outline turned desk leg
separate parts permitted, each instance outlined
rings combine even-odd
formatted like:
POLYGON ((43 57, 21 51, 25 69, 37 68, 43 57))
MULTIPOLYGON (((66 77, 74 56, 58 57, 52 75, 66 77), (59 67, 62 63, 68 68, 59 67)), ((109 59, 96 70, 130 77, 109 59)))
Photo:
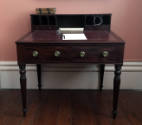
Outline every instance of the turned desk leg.
POLYGON ((41 65, 39 64, 37 64, 37 71, 38 83, 38 89, 41 90, 41 65))
POLYGON ((20 78, 21 92, 22 97, 23 111, 23 116, 26 116, 26 109, 27 111, 26 106, 26 70, 25 69, 26 65, 24 64, 19 64, 20 72, 19 70, 20 74, 20 78))
POLYGON ((122 65, 118 64, 116 64, 115 67, 114 76, 115 74, 114 79, 113 93, 113 113, 112 111, 113 115, 114 120, 115 119, 117 115, 118 100, 119 94, 120 85, 120 81, 121 69, 122 65))
POLYGON ((102 64, 101 63, 100 68, 99 81, 99 90, 102 91, 103 85, 104 72, 105 66, 106 65, 102 64))

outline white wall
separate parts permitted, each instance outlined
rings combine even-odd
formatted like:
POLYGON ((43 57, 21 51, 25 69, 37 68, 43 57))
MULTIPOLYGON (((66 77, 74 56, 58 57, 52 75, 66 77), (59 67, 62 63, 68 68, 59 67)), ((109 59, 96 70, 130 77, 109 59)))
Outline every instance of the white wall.
MULTIPOLYGON (((47 65, 43 65, 42 68, 42 84, 43 88, 54 89, 97 89, 98 87, 98 69, 96 65, 90 64, 92 65, 80 64, 49 64, 47 65)), ((142 89, 142 62, 125 62, 122 70, 121 81, 121 89, 142 89)), ((15 89, 20 88, 19 79, 19 70, 16 62, 0 62, 0 88, 3 89, 15 89)), ((27 84, 28 88, 33 89, 37 88, 37 80, 36 67, 33 65, 28 65, 27 68, 27 84)), ((114 72, 113 74, 114 69, 112 65, 107 65, 104 76, 104 89, 112 89, 113 84, 113 80, 114 72)))

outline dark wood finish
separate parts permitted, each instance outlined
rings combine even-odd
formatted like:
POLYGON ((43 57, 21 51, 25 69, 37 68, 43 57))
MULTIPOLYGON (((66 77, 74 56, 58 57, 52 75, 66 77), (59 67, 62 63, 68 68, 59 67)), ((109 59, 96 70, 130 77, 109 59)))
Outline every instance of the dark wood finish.
POLYGON ((102 91, 103 85, 104 72, 105 66, 106 65, 102 64, 100 65, 100 69, 99 73, 100 71, 99 80, 99 87, 100 91, 102 91))
POLYGON ((121 45, 113 45, 115 46, 108 45, 104 45, 86 46, 78 46, 74 44, 72 44, 72 46, 65 45, 63 46, 51 46, 47 44, 48 45, 34 45, 36 44, 30 45, 25 45, 22 44, 18 45, 18 52, 19 56, 18 57, 18 61, 23 63, 27 63, 31 64, 32 63, 36 64, 41 63, 66 63, 64 62, 68 63, 72 62, 73 63, 104 63, 109 64, 118 63, 122 63, 123 51, 123 46, 121 45), (103 57, 102 55, 103 51, 107 51, 109 52, 109 56, 107 57, 103 57), (61 52, 61 54, 59 57, 55 57, 54 54, 57 50, 61 52), (84 58, 81 58, 80 56, 80 52, 82 51, 86 52, 86 54, 84 58), (37 57, 33 57, 33 51, 37 50, 39 54, 37 57))
POLYGON ((87 36, 87 40, 71 40, 65 41, 67 40, 61 40, 61 38, 57 32, 53 30, 54 31, 35 31, 26 35, 25 37, 17 41, 17 46, 18 62, 21 63, 37 63, 35 64, 42 63, 53 62, 57 63, 58 62, 63 63, 67 62, 82 63, 86 62, 87 63, 107 63, 111 64, 118 63, 122 63, 123 61, 124 46, 124 42, 113 33, 112 32, 100 31, 84 31, 85 35, 87 36), (57 59, 54 55, 55 50, 60 50, 62 55, 58 58, 57 59), (102 55, 102 52, 106 50, 110 52, 109 56, 105 59, 102 55), (80 58, 79 54, 81 50, 86 51, 86 55, 84 58, 80 58), (39 56, 36 58, 32 56, 32 52, 36 49, 39 53, 39 56))
POLYGON ((142 104, 142 91, 120 91, 119 108, 119 113, 116 120, 110 118, 111 114, 110 113, 111 109, 110 105, 112 104, 112 91, 108 91, 104 90, 101 94, 94 90, 93 91, 89 90, 72 90, 74 91, 68 90, 69 91, 61 90, 63 91, 57 90, 42 90, 39 95, 38 90, 27 90, 28 98, 28 108, 27 117, 24 118, 20 117, 21 112, 20 105, 21 101, 20 97, 19 90, 0 90, 0 125, 48 125, 46 124, 53 125, 142 125, 142 108, 140 108, 142 104))
POLYGON ((38 89, 41 90, 41 65, 39 64, 37 64, 37 71, 38 83, 38 89))
POLYGON ((38 25, 40 26, 36 25, 32 25, 31 27, 32 31, 37 30, 58 30, 58 27, 56 26, 50 26, 38 25))
POLYGON ((25 70, 26 66, 25 64, 19 64, 19 66, 20 72, 19 70, 20 74, 20 78, 21 92, 22 96, 23 108, 23 116, 27 115, 26 114, 27 109, 26 102, 26 68, 25 70))
POLYGON ((80 45, 96 45, 104 44, 111 45, 115 44, 116 45, 124 45, 124 41, 113 32, 112 31, 108 32, 110 31, 93 30, 84 30, 83 34, 84 33, 87 39, 88 40, 62 40, 61 34, 56 30, 35 30, 35 31, 27 33, 27 34, 18 40, 17 39, 16 44, 27 44, 29 45, 34 43, 35 44, 42 44, 44 45, 48 43, 50 45, 73 45, 71 44, 80 45))
POLYGON ((116 118, 117 114, 118 100, 119 94, 120 82, 121 68, 122 65, 118 64, 115 65, 115 70, 114 74, 115 74, 114 78, 114 82, 113 95, 113 118, 116 118))
POLYGON ((104 65, 107 64, 112 64, 116 65, 116 68, 114 81, 113 104, 113 118, 115 118, 117 114, 117 106, 119 93, 120 77, 120 68, 123 63, 124 47, 125 44, 123 40, 111 31, 110 32, 111 18, 111 14, 61 14, 53 15, 41 14, 43 15, 36 14, 32 14, 31 17, 31 22, 32 32, 27 33, 25 36, 16 41, 17 49, 17 55, 18 63, 20 67, 21 79, 21 86, 23 102, 23 109, 24 115, 26 112, 26 85, 25 68, 25 64, 37 64, 38 84, 39 89, 41 89, 41 69, 40 65, 47 63, 91 63, 98 64, 102 65, 100 71, 100 91, 102 88, 103 83, 104 65), (58 29, 60 27, 84 27, 84 33, 88 40, 62 40, 62 35, 58 29), (81 58, 80 54, 81 50, 85 52, 85 56, 81 58), (60 55, 55 57, 55 51, 59 51, 60 55), (107 56, 104 56, 103 52, 107 52, 107 56))

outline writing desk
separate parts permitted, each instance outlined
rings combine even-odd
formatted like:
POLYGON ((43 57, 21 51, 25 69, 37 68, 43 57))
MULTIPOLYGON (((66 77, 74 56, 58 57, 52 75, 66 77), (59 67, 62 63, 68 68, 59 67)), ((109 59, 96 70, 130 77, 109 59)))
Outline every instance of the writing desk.
MULTIPOLYGON (((23 105, 23 113, 25 117, 27 109, 26 106, 26 69, 25 71, 26 64, 37 64, 38 83, 39 91, 41 88, 41 64, 52 63, 91 63, 100 65, 100 78, 99 89, 102 90, 103 84, 103 80, 105 64, 114 64, 115 68, 114 74, 113 99, 113 118, 115 118, 117 114, 117 108, 119 92, 121 68, 123 64, 124 46, 124 41, 111 31, 110 30, 110 15, 101 15, 104 22, 98 25, 93 24, 87 25, 84 23, 85 28, 83 32, 88 40, 63 40, 58 30, 59 25, 63 25, 64 19, 70 22, 69 25, 76 26, 80 25, 80 20, 87 22, 87 16, 91 16, 89 15, 31 15, 32 23, 32 32, 27 33, 27 34, 16 42, 17 50, 18 63, 20 70, 20 80, 21 90, 23 105), (41 20, 45 18, 50 19, 49 16, 55 16, 56 21, 55 25, 51 25, 47 24, 44 26, 41 20), (69 20, 70 16, 74 17, 75 21, 71 22, 69 20), (37 19, 41 21, 41 22, 37 23, 37 19), (35 24, 36 21, 36 26, 35 24)), ((96 17, 94 16, 98 17, 98 15, 90 15, 96 17)), ((65 22, 65 28, 67 25, 65 22)), ((92 19, 94 20, 94 18, 89 18, 92 19)), ((99 17, 98 20, 99 23, 99 17)), ((92 23, 98 23, 97 22, 92 23)), ((49 19, 48 22, 49 24, 49 19)))

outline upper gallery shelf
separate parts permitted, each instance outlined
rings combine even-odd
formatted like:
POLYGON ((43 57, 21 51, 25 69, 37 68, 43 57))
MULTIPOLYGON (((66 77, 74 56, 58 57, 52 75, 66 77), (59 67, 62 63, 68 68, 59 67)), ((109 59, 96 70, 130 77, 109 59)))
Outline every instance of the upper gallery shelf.
POLYGON ((58 29, 60 27, 65 27, 63 28, 69 27, 73 27, 77 28, 81 27, 91 29, 89 28, 93 29, 92 28, 97 30, 98 29, 106 30, 110 30, 111 20, 111 14, 32 14, 31 17, 31 24, 32 30, 36 30, 38 29, 42 30, 47 29, 58 29))

